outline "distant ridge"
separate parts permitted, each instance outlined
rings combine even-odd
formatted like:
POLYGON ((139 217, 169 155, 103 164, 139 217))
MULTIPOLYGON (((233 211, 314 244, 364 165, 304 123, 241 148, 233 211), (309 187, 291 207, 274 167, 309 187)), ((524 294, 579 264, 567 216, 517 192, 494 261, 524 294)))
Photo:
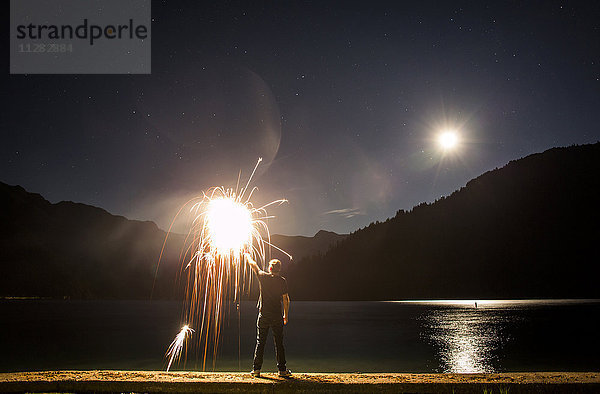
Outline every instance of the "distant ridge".
MULTIPOLYGON (((98 207, 67 201, 52 204, 38 194, 30 193, 21 187, 0 183, 0 269, 0 296, 39 296, 85 298, 149 298, 159 253, 166 234, 152 222, 136 221, 113 215, 98 207)), ((164 269, 159 273, 157 294, 165 296, 172 293, 167 282, 173 282, 177 255, 175 245, 181 238, 173 234, 170 242, 173 250, 165 256, 164 269)))
POLYGON ((374 223, 351 234, 323 255, 311 257, 294 266, 288 277, 293 297, 304 299, 352 300, 357 299, 530 298, 600 298, 598 282, 600 249, 597 245, 600 238, 600 143, 588 145, 557 148, 512 161, 502 168, 490 171, 468 182, 465 187, 431 204, 421 203, 409 212, 399 211, 396 216, 382 223, 374 223))
MULTIPOLYGON (((38 194, 28 192, 20 186, 10 186, 0 181, 0 297, 38 297, 122 299, 150 299, 159 256, 166 234, 152 222, 131 220, 111 214, 104 209, 84 204, 67 201, 52 204, 38 194)), ((153 298, 181 298, 182 285, 177 283, 177 277, 181 267, 179 258, 184 239, 183 235, 171 233, 169 237, 156 282, 153 298)), ((305 256, 326 251, 329 245, 344 237, 330 232, 321 231, 313 237, 300 237, 273 235, 272 242, 300 259, 305 256)), ((287 264, 285 256, 279 256, 274 248, 272 257, 279 257, 287 264)))
MULTIPOLYGON (((348 236, 345 234, 339 234, 330 231, 320 230, 313 237, 299 236, 271 235, 271 240, 273 244, 291 254, 294 262, 299 262, 304 258, 313 255, 326 252, 331 247, 348 236)), ((284 254, 272 248, 271 257, 280 259, 284 264, 289 262, 289 258, 284 254)))

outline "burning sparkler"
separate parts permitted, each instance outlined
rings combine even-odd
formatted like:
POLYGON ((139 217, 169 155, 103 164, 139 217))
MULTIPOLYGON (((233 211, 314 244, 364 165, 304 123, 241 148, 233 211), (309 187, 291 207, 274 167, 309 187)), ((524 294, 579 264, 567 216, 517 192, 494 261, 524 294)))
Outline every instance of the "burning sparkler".
POLYGON ((173 361, 178 361, 181 355, 181 351, 185 342, 186 337, 191 335, 194 331, 188 325, 184 325, 173 341, 170 345, 168 349, 166 354, 169 359, 168 365, 166 371, 168 372, 171 366, 173 361))
POLYGON ((192 206, 191 211, 194 219, 186 240, 187 247, 184 254, 184 268, 187 273, 186 302, 184 306, 184 316, 186 323, 167 351, 169 362, 168 371, 173 360, 177 361, 187 338, 193 331, 190 326, 200 327, 198 339, 203 353, 203 369, 205 369, 207 354, 212 351, 214 366, 220 335, 220 330, 226 307, 226 301, 231 300, 239 303, 242 292, 250 290, 251 271, 244 262, 243 253, 248 252, 264 262, 266 249, 270 246, 288 254, 270 243, 270 235, 266 220, 273 217, 267 214, 266 207, 287 202, 283 198, 256 209, 250 200, 256 188, 249 189, 250 183, 262 159, 259 159, 245 186, 238 192, 239 182, 235 189, 220 187, 211 188, 192 206))

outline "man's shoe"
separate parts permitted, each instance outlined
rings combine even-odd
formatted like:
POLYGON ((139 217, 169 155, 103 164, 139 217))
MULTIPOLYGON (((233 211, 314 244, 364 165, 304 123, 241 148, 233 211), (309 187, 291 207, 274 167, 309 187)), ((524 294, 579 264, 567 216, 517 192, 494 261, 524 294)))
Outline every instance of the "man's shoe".
POLYGON ((250 374, 255 377, 260 377, 260 374, 261 370, 252 370, 250 374))
POLYGON ((284 370, 280 370, 279 372, 279 376, 281 377, 288 378, 292 376, 292 372, 288 369, 284 370))

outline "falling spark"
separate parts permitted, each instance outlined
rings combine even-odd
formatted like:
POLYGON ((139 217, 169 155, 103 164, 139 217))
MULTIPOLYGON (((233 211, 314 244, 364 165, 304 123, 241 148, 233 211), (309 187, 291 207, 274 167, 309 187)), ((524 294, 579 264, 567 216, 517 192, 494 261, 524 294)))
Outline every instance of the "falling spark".
MULTIPOLYGON (((220 336, 220 330, 227 308, 227 302, 234 301, 239 304, 242 292, 249 291, 252 277, 250 269, 244 261, 243 254, 247 252, 254 256, 257 261, 265 261, 267 247, 273 247, 292 257, 290 255, 270 243, 270 235, 266 220, 273 217, 267 214, 266 207, 285 203, 285 199, 277 200, 256 209, 250 200, 257 187, 248 188, 256 170, 262 159, 259 159, 245 186, 238 193, 238 188, 212 187, 191 208, 193 219, 184 250, 184 269, 187 273, 186 300, 184 307, 185 327, 194 326, 199 328, 198 342, 202 350, 204 371, 208 354, 212 352, 214 369, 220 336)), ((176 350, 180 351, 187 337, 181 331, 166 354, 171 356, 170 365, 176 350)))
POLYGON ((166 354, 169 359, 168 365, 166 371, 168 372, 174 360, 177 361, 179 360, 181 355, 181 351, 185 342, 185 339, 189 336, 195 331, 188 326, 189 325, 184 325, 179 333, 178 333, 173 341, 170 345, 168 349, 166 354))

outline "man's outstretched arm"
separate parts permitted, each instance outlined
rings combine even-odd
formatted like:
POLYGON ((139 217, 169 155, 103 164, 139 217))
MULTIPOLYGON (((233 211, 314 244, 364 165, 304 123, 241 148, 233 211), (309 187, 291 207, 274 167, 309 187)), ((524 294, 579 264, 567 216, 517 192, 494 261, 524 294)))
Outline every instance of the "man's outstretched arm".
POLYGON ((254 261, 249 253, 244 253, 244 257, 246 261, 250 266, 253 271, 258 275, 260 270, 260 268, 256 262, 254 261))
POLYGON ((286 325, 288 321, 288 317, 290 301, 289 296, 287 293, 282 295, 283 309, 283 319, 284 325, 286 325))

